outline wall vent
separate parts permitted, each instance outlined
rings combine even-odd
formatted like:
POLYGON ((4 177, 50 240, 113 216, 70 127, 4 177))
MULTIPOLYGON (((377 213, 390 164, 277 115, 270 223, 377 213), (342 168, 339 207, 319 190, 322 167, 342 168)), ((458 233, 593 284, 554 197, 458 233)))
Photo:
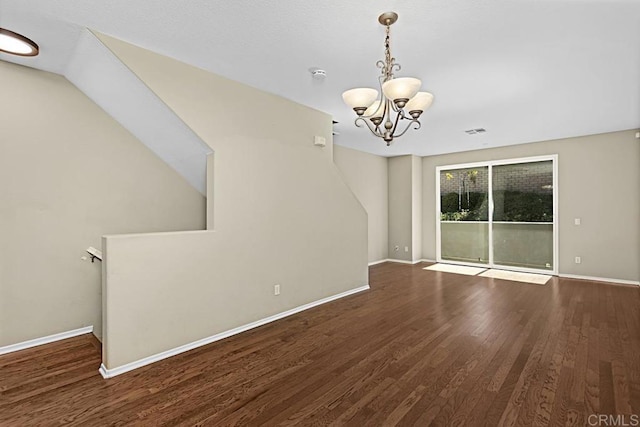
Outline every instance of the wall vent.
POLYGON ((487 132, 486 129, 482 128, 477 128, 473 129, 465 130, 464 132, 470 135, 486 133, 487 132))

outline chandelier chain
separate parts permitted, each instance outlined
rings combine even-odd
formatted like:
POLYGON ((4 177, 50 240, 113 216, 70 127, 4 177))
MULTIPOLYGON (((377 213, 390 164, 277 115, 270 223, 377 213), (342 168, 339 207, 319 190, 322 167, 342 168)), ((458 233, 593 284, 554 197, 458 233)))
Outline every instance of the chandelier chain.
POLYGON ((379 61, 378 65, 379 65, 382 70, 382 77, 383 75, 382 83, 392 79, 394 76, 394 69, 399 72, 400 68, 400 64, 395 63, 396 59, 391 56, 390 43, 390 25, 386 25, 386 33, 384 45, 385 47, 385 56, 384 61, 379 61))
POLYGON ((391 72, 392 74, 391 66, 392 62, 390 50, 390 27, 388 24, 386 27, 385 50, 385 62, 387 66, 385 72, 385 81, 386 81, 391 78, 391 72))

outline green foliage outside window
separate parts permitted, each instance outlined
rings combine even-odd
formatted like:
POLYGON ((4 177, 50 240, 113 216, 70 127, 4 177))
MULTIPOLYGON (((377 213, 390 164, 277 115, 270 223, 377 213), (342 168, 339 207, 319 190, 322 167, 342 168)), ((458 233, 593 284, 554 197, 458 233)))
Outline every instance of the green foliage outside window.
POLYGON ((453 192, 441 196, 441 204, 442 220, 451 221, 488 221, 488 216, 487 193, 475 192, 464 193, 461 198, 458 193, 453 192))
MULTIPOLYGON (((495 191, 494 196, 494 221, 517 222, 553 222, 553 195, 529 192, 511 191, 495 191)), ((455 192, 451 192, 441 196, 441 221, 488 221, 488 194, 481 192, 465 192, 462 196, 455 192)))

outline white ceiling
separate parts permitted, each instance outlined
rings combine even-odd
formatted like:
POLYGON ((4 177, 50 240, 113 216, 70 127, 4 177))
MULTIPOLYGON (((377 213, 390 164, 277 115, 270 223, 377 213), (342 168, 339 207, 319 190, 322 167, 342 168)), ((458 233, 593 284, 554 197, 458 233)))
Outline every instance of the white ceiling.
MULTIPOLYGON (((84 26, 332 114, 338 122, 335 143, 381 155, 415 154, 428 155, 606 132, 640 127, 640 0, 402 0, 329 0, 314 2, 295 0, 262 1, 160 0, 0 0, 0 26, 27 35, 41 46, 41 55, 32 59, 0 54, 0 59, 64 74, 84 26), (389 10, 397 11, 400 20, 392 28, 392 52, 403 67, 401 75, 421 77, 425 89, 435 94, 434 106, 423 115, 423 127, 395 141, 391 148, 353 124, 354 114, 342 103, 341 92, 354 86, 376 86, 378 71, 374 63, 383 56, 384 28, 376 21, 379 13, 389 10), (329 73, 325 81, 314 81, 307 69, 318 66, 329 73), (486 127, 487 134, 466 135, 464 129, 486 127)), ((248 114, 260 114, 247 108, 248 114)))

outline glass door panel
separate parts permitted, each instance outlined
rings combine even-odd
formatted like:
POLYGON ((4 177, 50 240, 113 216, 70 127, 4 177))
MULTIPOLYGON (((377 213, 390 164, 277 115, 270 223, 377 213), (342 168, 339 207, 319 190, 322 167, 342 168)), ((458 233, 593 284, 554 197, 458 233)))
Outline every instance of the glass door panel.
POLYGON ((489 260, 489 233, 488 210, 489 203, 488 192, 489 169, 487 165, 473 168, 440 170, 440 240, 441 259, 466 263, 476 263, 487 264, 489 260))
POLYGON ((553 186, 553 161, 544 161, 492 166, 492 195, 493 201, 492 234, 493 264, 503 266, 552 271, 554 259, 553 186))

